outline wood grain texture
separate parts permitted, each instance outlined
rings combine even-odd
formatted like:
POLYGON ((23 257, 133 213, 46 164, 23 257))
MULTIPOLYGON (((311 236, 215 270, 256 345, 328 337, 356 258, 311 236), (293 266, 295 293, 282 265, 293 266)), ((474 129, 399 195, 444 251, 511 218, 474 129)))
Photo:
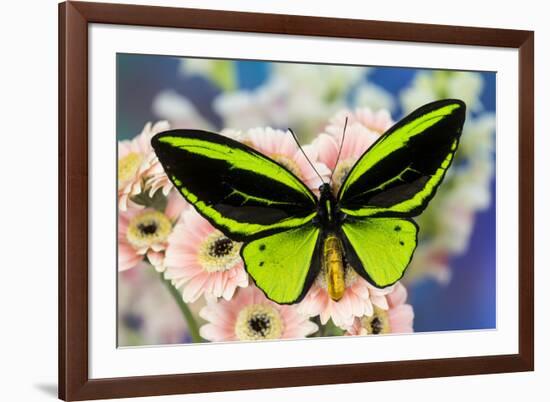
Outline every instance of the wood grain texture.
POLYGON ((266 388, 465 375, 534 370, 534 287, 533 254, 534 162, 534 33, 528 31, 324 18, 314 17, 125 5, 67 2, 59 5, 59 398, 66 400, 75 400, 266 388), (519 353, 510 355, 305 367, 103 379, 90 381, 88 373, 88 94, 88 27, 89 23, 97 23, 218 30, 361 39, 405 41, 518 48, 519 54, 519 189, 519 353))
POLYGON ((132 6, 117 4, 83 3, 72 2, 75 6, 86 18, 88 22, 109 23, 125 25, 150 26, 263 33, 365 39, 434 43, 459 44, 502 47, 519 47, 528 35, 528 31, 424 24, 304 16, 195 9, 149 6, 132 6))
POLYGON ((88 381, 88 194, 88 101, 87 44, 88 40, 86 19, 70 4, 61 4, 60 9, 60 42, 59 63, 60 69, 59 120, 59 245, 59 392, 61 397, 73 400, 88 381))
POLYGON ((518 266, 519 272, 519 354, 530 370, 534 370, 534 33, 531 33, 519 48, 519 174, 519 220, 518 224, 519 250, 518 266))

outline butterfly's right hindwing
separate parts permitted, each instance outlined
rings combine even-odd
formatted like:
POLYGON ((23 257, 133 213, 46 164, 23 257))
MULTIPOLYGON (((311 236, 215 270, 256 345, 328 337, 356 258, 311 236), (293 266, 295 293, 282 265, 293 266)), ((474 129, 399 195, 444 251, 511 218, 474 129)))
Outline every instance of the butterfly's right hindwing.
POLYGON ((382 288, 392 285, 402 277, 410 262, 417 245, 418 226, 413 220, 396 218, 364 218, 357 220, 351 220, 342 224, 343 241, 347 259, 356 272, 376 287, 382 288))
POLYGON ((167 175, 186 200, 194 206, 200 214, 226 235, 237 241, 248 241, 264 236, 304 225, 312 220, 316 212, 316 198, 300 180, 286 169, 272 160, 249 147, 232 139, 217 134, 196 130, 174 130, 157 134, 152 140, 152 145, 167 175))

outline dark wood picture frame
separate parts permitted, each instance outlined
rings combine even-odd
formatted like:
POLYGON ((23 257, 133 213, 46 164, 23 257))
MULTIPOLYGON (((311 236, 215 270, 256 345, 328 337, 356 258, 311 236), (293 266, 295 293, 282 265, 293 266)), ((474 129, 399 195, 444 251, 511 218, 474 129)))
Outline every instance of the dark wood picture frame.
POLYGON ((534 32, 527 31, 343 19, 144 6, 73 2, 59 4, 59 398, 66 400, 75 400, 268 388, 479 374, 525 371, 534 370, 534 248, 534 32), (519 49, 519 261, 519 354, 391 362, 283 368, 224 372, 97 379, 90 379, 88 372, 88 111, 88 26, 95 23, 233 31, 346 38, 503 47, 519 49))

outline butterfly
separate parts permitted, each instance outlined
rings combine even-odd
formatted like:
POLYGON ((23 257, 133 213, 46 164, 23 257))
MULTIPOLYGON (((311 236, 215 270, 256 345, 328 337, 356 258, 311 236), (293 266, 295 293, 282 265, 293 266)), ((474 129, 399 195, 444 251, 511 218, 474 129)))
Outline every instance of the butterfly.
POLYGON ((152 146, 168 177, 183 196, 198 212, 229 239, 243 243, 240 253, 248 273, 269 299, 280 304, 292 304, 301 301, 319 274, 324 274, 331 299, 340 300, 345 289, 345 271, 348 266, 375 287, 382 288, 392 285, 403 276, 416 248, 419 228, 412 219, 423 211, 435 194, 452 162, 464 124, 466 107, 461 100, 446 99, 424 105, 392 126, 361 156, 349 171, 335 195, 330 183, 322 183, 318 197, 294 174, 276 161, 242 143, 215 133, 189 129, 178 129, 159 133, 152 138, 152 146))

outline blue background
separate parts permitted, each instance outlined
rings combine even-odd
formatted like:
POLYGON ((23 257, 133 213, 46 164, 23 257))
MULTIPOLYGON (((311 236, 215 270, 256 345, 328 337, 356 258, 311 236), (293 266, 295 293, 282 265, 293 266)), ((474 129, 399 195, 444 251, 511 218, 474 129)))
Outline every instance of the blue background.
MULTIPOLYGON (((496 328, 495 211, 495 184, 493 179, 490 208, 476 214, 475 225, 466 254, 451 259, 452 277, 449 285, 443 286, 429 278, 409 287, 409 302, 414 306, 415 314, 414 329, 419 332, 431 331, 496 328)), ((132 138, 141 131, 145 122, 158 120, 151 108, 152 100, 161 90, 168 89, 174 90, 191 99, 201 114, 219 129, 223 121, 211 109, 211 102, 221 91, 201 77, 186 77, 179 73, 179 59, 165 56, 119 54, 117 58, 117 139, 132 138)), ((395 96, 408 87, 419 70, 411 68, 399 68, 379 67, 369 74, 369 81, 382 87, 395 96)), ((249 61, 238 61, 238 83, 242 89, 254 89, 263 83, 269 73, 269 63, 249 61)), ((483 72, 484 87, 481 97, 484 111, 495 111, 496 73, 483 72)), ((392 115, 395 121, 403 115, 398 103, 392 115)))

